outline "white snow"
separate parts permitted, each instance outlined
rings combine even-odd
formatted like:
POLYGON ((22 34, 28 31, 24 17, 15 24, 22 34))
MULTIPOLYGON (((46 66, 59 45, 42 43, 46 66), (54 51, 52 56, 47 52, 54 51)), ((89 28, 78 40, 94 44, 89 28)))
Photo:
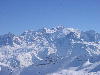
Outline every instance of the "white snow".
POLYGON ((80 71, 68 70, 64 69, 55 73, 47 74, 48 75, 100 75, 100 71, 96 72, 91 72, 89 73, 85 71, 80 71))
POLYGON ((19 54, 17 58, 20 62, 20 65, 23 67, 27 67, 33 64, 32 59, 32 57, 30 53, 21 53, 23 54, 19 54))
POLYGON ((92 64, 89 60, 89 58, 83 65, 83 67, 85 67, 92 64))
POLYGON ((52 29, 44 28, 46 31, 46 33, 52 33, 56 32, 56 29, 52 29))
POLYGON ((2 69, 0 65, 0 73, 2 69))
MULTIPOLYGON (((93 56, 94 54, 97 58, 100 54, 100 40, 98 43, 94 42, 83 41, 85 40, 80 38, 81 34, 81 31, 77 30, 78 29, 71 28, 57 27, 52 29, 44 28, 46 33, 52 34, 50 36, 50 37, 47 35, 45 35, 41 32, 35 31, 35 33, 34 35, 30 35, 32 34, 32 31, 26 31, 24 36, 20 35, 18 36, 14 36, 13 41, 13 46, 7 45, 3 45, 5 46, 0 47, 0 65, 2 66, 9 67, 13 69, 14 69, 11 65, 12 62, 9 60, 16 60, 21 63, 17 66, 20 68, 26 68, 33 65, 37 67, 37 71, 42 69, 39 69, 38 69, 41 63, 46 65, 42 65, 43 67, 42 68, 44 71, 46 73, 51 70, 54 69, 58 69, 54 72, 46 75, 100 75, 100 72, 90 72, 91 70, 95 68, 99 65, 100 65, 100 62, 96 61, 94 62, 96 63, 91 63, 90 61, 87 57, 86 59, 88 59, 87 61, 82 58, 79 59, 82 59, 86 62, 78 65, 80 66, 74 67, 72 65, 68 65, 68 63, 74 62, 75 58, 80 56, 78 56, 78 51, 81 51, 82 56, 87 53, 89 57, 93 56), (69 34, 70 32, 74 32, 73 33, 77 39, 71 38, 70 37, 66 38, 65 36, 69 34), (14 42, 15 41, 19 41, 17 42, 22 43, 20 45, 14 42), (67 70, 65 67, 66 65, 69 66, 67 70), (81 66, 82 69, 76 70, 81 66), (52 58, 52 53, 55 56, 53 57, 52 58), (32 61, 32 60, 34 56, 34 61, 32 61), (60 70, 58 67, 60 64, 60 70), (63 66, 64 68, 64 69, 62 68, 63 66), (28 41, 31 40, 33 41, 28 41), (39 65, 37 66, 35 65, 39 65), (65 45, 62 45, 63 44, 65 45), (80 47, 81 46, 83 47, 80 47), (90 47, 91 46, 93 47, 90 47), (46 50, 48 51, 45 51, 46 50), (46 53, 43 53, 44 52, 46 53), (56 57, 58 58, 55 58, 56 57), (45 59, 47 60, 44 60, 45 59)), ((1 68, 0 66, 0 70, 1 72, 1 68)), ((74 65, 76 66, 77 63, 74 65)), ((76 61, 78 62, 80 61, 76 61)))

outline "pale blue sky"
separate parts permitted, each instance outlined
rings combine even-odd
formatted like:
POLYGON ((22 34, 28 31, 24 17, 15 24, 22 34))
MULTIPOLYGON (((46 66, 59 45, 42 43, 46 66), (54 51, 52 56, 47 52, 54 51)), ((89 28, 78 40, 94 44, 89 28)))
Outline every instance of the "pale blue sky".
POLYGON ((56 27, 58 25, 62 25, 66 27, 71 27, 78 28, 82 30, 94 29, 95 30, 98 32, 100 32, 100 0, 0 0, 0 34, 4 34, 10 32, 17 34, 21 33, 26 30, 28 29, 32 29, 34 30, 45 27, 56 27))

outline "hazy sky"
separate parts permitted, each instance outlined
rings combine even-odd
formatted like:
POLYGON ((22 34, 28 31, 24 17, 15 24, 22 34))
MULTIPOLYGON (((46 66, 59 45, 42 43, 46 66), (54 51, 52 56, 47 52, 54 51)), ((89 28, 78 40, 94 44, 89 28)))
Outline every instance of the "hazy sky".
POLYGON ((100 32, 100 0, 0 0, 0 34, 2 34, 10 32, 17 34, 18 34, 28 29, 33 29, 35 30, 44 27, 56 27, 58 25, 64 25, 66 27, 71 27, 78 28, 82 30, 94 29, 95 30, 98 32, 100 32))

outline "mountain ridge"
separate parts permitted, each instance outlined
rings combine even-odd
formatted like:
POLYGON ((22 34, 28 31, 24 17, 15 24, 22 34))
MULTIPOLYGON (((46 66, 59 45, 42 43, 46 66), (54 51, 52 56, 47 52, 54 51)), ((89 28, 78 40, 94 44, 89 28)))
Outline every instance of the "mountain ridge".
MULTIPOLYGON (((12 71, 9 72, 13 74, 10 75, 15 75, 17 71, 19 73, 16 75, 27 75, 27 73, 31 72, 33 73, 29 75, 35 74, 36 75, 45 75, 51 73, 57 72, 60 69, 65 69, 69 70, 69 68, 74 67, 78 68, 73 71, 84 71, 88 72, 88 70, 87 70, 89 67, 93 69, 90 69, 89 72, 92 72, 92 70, 98 73, 100 70, 98 69, 94 70, 94 69, 100 65, 99 61, 100 61, 99 56, 100 58, 100 34, 92 30, 88 31, 81 31, 77 29, 72 28, 68 28, 61 26, 57 26, 59 27, 49 29, 47 28, 40 29, 36 31, 30 30, 26 31, 19 35, 17 35, 17 36, 11 33, 10 33, 0 36, 0 65, 8 68, 12 71), (85 66, 81 66, 88 61, 93 64, 91 64, 84 67, 85 66), (28 71, 30 67, 32 71, 27 72, 27 69, 28 71), (25 73, 21 70, 25 70, 26 71, 25 73), (43 68, 43 70, 40 69, 43 68), (96 64, 97 66, 95 66, 96 64), (91 67, 93 66, 93 68, 91 67)), ((2 66, 1 69, 2 71, 2 66)), ((64 75, 63 73, 62 75, 64 75)))

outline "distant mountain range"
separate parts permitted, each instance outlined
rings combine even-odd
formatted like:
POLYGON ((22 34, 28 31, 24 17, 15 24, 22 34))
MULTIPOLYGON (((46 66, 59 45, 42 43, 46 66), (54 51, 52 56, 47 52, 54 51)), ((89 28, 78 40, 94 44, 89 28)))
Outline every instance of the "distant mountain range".
POLYGON ((28 30, 19 35, 15 35, 11 33, 0 35, 0 75, 100 75, 100 34, 96 32, 93 30, 85 31, 81 31, 77 29, 72 28, 68 28, 61 26, 57 26, 59 27, 49 29, 47 28, 40 29, 36 31, 28 30))

